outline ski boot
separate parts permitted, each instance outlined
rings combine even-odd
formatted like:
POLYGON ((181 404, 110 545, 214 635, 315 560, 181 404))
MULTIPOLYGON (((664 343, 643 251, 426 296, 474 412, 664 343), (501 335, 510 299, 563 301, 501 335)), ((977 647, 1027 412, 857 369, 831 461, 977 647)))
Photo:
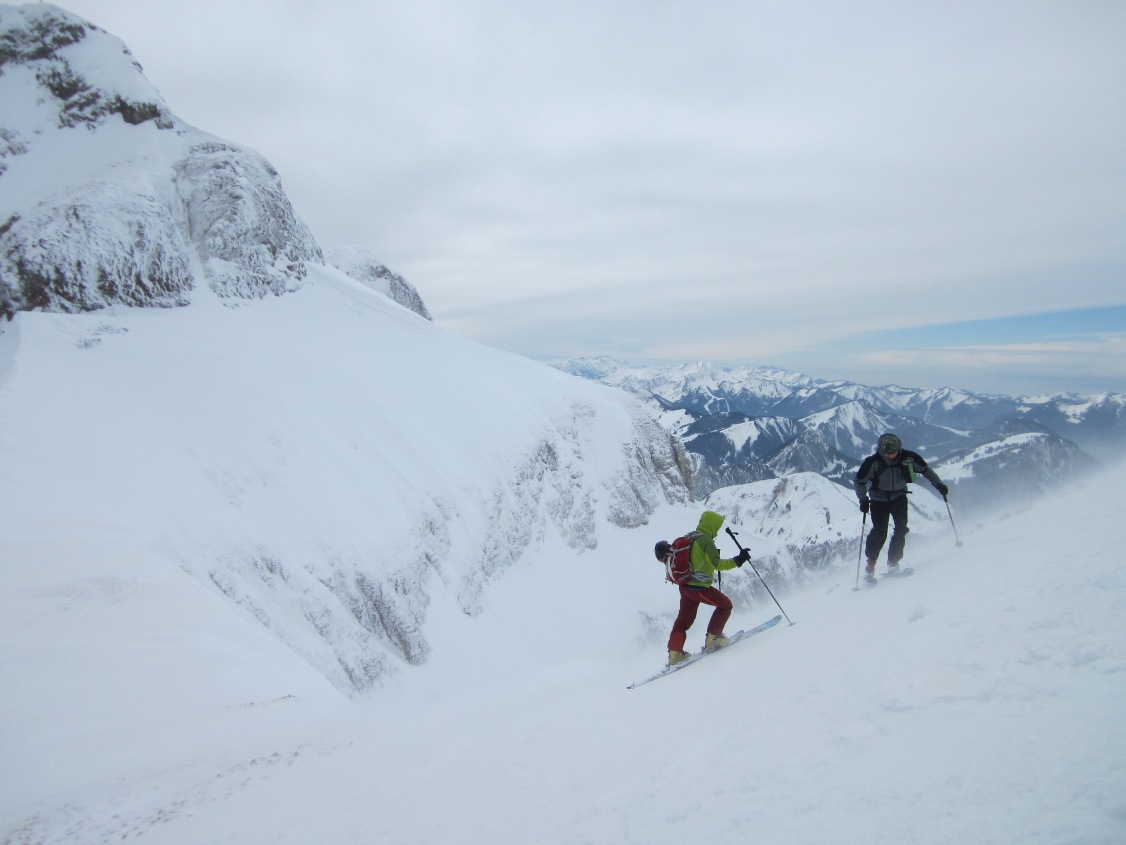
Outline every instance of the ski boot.
POLYGON ((690 654, 683 651, 676 651, 670 650, 668 653, 668 666, 674 666, 690 658, 690 654))
POLYGON ((722 634, 715 634, 707 633, 705 641, 705 651, 713 651, 726 646, 730 643, 729 638, 722 634))
POLYGON ((870 585, 874 585, 878 582, 875 575, 875 569, 876 561, 869 559, 865 569, 865 576, 864 580, 870 585))

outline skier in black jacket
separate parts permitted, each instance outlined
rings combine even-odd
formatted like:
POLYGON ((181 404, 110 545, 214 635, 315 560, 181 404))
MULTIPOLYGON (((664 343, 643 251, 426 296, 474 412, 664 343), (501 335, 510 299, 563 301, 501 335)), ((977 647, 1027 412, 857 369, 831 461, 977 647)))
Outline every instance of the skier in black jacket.
POLYGON ((873 581, 876 561, 887 538, 889 516, 893 523, 893 532, 888 551, 888 569, 890 573, 898 573, 906 542, 908 514, 907 484, 914 481, 916 473, 923 475, 945 500, 949 489, 918 453, 903 449, 901 439, 894 434, 887 433, 880 436, 876 453, 867 457, 861 464, 853 483, 863 513, 872 513, 872 528, 865 543, 866 563, 866 580, 873 581))

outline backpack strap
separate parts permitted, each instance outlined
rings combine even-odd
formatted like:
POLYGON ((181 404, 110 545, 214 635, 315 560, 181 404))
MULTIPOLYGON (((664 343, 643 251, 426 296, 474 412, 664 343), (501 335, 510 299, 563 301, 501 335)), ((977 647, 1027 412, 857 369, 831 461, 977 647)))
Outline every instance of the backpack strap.
POLYGON ((888 465, 881 455, 877 452, 875 456, 876 460, 876 467, 871 479, 871 482, 873 486, 878 488, 878 482, 883 472, 887 469, 888 465))

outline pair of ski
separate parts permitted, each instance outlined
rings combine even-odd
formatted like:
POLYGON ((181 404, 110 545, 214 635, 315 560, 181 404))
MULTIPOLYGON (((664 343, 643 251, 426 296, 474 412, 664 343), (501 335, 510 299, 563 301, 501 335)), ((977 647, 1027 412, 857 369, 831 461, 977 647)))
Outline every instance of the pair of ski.
POLYGON ((708 650, 703 650, 676 664, 667 666, 660 672, 631 684, 627 688, 632 689, 664 677, 689 666, 709 655, 728 649, 738 642, 769 629, 778 624, 782 619, 782 615, 778 615, 753 628, 739 631, 729 636, 729 644, 720 649, 708 650))
POLYGON ((881 575, 878 579, 874 576, 869 576, 867 574, 863 580, 864 585, 868 587, 874 587, 878 585, 879 581, 888 578, 897 578, 910 576, 914 572, 913 568, 908 566, 901 569, 897 569, 893 571, 889 571, 881 575))

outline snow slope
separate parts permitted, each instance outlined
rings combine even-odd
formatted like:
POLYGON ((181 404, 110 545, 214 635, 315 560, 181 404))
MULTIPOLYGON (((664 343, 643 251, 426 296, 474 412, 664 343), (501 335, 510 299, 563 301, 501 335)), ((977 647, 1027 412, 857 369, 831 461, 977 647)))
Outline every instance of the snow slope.
POLYGON ((152 567, 177 567, 268 629, 341 689, 363 693, 430 655, 430 606, 435 594, 445 592, 466 616, 484 613, 487 588, 547 536, 557 536, 582 559, 609 524, 640 525, 659 501, 689 498, 667 436, 623 394, 452 336, 336 270, 314 266, 302 290, 229 309, 205 289, 182 309, 109 309, 92 314, 22 313, 0 333, 0 507, 6 523, 0 546, 4 575, 10 579, 43 567, 116 583, 133 577, 86 562, 126 542, 148 551, 152 567), (67 559, 38 558, 44 537, 75 537, 67 559))
MULTIPOLYGON (((671 535, 696 517, 683 506, 665 506, 649 528, 614 531, 587 564, 629 561, 609 579, 574 577, 575 552, 550 540, 534 566, 516 567, 489 592, 487 613, 470 620, 448 601, 435 608, 433 658, 388 689, 363 699, 346 699, 259 627, 222 611, 219 599, 176 570, 152 570, 134 537, 89 552, 88 572, 74 571, 73 554, 86 535, 60 533, 21 547, 39 566, 8 579, 3 596, 3 779, 0 803, 4 842, 108 842, 136 836, 147 842, 646 843, 775 841, 793 843, 1119 843, 1126 839, 1126 627, 1118 606, 1126 585, 1120 510, 1126 495, 1121 475, 1103 474, 992 525, 958 524, 965 546, 955 549, 950 535, 908 544, 916 575, 854 593, 855 570, 846 562, 803 591, 778 597, 793 621, 667 679, 630 692, 625 684, 654 670, 662 660, 667 615, 647 640, 630 635, 638 615, 675 604, 649 552, 653 536, 671 535)), ((777 611, 765 604, 738 608, 732 626, 758 622, 777 611)), ((698 622, 688 645, 699 647, 704 627, 698 622)), ((755 577, 745 568, 728 579, 755 577)))

